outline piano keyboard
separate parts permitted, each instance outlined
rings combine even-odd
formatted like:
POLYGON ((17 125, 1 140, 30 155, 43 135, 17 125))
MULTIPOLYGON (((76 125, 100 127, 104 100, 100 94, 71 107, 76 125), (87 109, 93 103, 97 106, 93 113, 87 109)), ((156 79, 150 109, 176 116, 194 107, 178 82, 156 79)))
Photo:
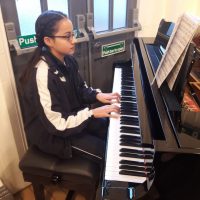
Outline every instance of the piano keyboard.
POLYGON ((148 178, 152 179, 154 175, 154 171, 152 166, 154 154, 154 150, 152 145, 144 144, 142 142, 140 126, 140 122, 138 114, 137 103, 136 90, 134 84, 133 67, 124 68, 115 68, 114 80, 113 85, 113 92, 117 92, 121 95, 120 110, 120 117, 116 119, 111 118, 108 132, 108 136, 106 156, 105 175, 105 180, 120 181, 138 183, 144 183, 148 178))

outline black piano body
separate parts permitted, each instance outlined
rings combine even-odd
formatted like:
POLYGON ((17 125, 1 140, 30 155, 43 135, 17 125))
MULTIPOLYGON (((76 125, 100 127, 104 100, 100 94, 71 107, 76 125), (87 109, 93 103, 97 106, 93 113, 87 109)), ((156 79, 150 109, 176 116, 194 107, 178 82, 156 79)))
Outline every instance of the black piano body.
MULTIPOLYGON (((177 153, 191 155, 198 155, 200 152, 200 135, 199 130, 189 129, 186 128, 182 118, 188 112, 181 108, 181 104, 183 99, 184 89, 187 83, 187 79, 191 69, 195 62, 200 59, 200 53, 193 43, 191 44, 186 55, 179 75, 172 92, 165 81, 159 89, 155 80, 153 83, 154 76, 158 66, 156 62, 152 60, 156 57, 152 56, 150 51, 156 47, 162 48, 166 48, 167 42, 169 39, 169 35, 164 36, 158 32, 161 30, 169 33, 168 28, 171 32, 172 24, 170 23, 163 23, 162 20, 157 34, 156 39, 148 38, 138 38, 134 39, 132 47, 132 55, 131 59, 134 70, 134 78, 137 90, 137 94, 139 115, 141 122, 141 130, 143 141, 144 143, 153 144, 156 152, 177 153), (162 29, 163 24, 167 24, 167 29, 162 29)), ((104 174, 102 174, 103 179, 102 184, 97 193, 97 199, 116 200, 136 199, 141 197, 147 192, 149 188, 142 185, 127 182, 109 181, 104 179, 104 174)), ((120 65, 121 67, 129 65, 130 61, 128 62, 115 64, 115 66, 120 65)), ((196 113, 190 112, 191 122, 192 125, 193 115, 196 117, 196 113)), ((154 160, 155 166, 160 164, 157 160, 154 160)), ((162 153, 155 156, 155 159, 159 158, 162 153)), ((161 60, 160 55, 155 59, 161 60)), ((160 170, 158 166, 158 171, 160 170)), ((180 199, 185 199, 181 197, 180 199)))
MULTIPOLYGON (((163 83, 159 89, 155 80, 153 83, 155 73, 153 69, 151 60, 148 52, 147 45, 151 43, 149 38, 139 38, 134 40, 134 55, 138 57, 139 63, 134 62, 134 66, 139 65, 141 81, 143 82, 143 90, 147 105, 148 109, 149 120, 151 125, 151 131, 153 138, 156 151, 163 152, 189 153, 198 154, 200 153, 200 140, 197 129, 195 133, 193 130, 185 129, 185 125, 182 119, 183 119, 184 115, 190 115, 191 123, 194 123, 194 120, 199 113, 194 112, 190 111, 188 112, 180 106, 183 99, 184 92, 189 74, 192 67, 195 63, 200 57, 199 50, 191 43, 188 50, 186 55, 180 72, 178 76, 174 87, 172 91, 169 88, 166 82, 163 83)), ((137 59, 133 56, 133 60, 136 61, 137 59)))
POLYGON ((152 38, 139 38, 134 40, 134 54, 133 59, 135 68, 139 64, 141 80, 143 84, 143 93, 148 111, 148 116, 154 145, 156 154, 154 162, 156 176, 154 182, 155 186, 160 193, 160 199, 170 200, 173 199, 179 200, 194 199, 199 199, 200 194, 199 190, 200 182, 199 184, 200 175, 199 171, 200 163, 200 112, 193 112, 187 110, 181 106, 186 85, 188 84, 188 79, 190 72, 197 62, 199 68, 200 52, 193 42, 190 45, 184 60, 179 76, 178 76, 174 87, 171 92, 166 82, 164 82, 160 89, 158 87, 156 81, 152 84, 155 74, 149 54, 147 45, 152 44, 152 38), (163 162, 166 158, 170 161, 163 162), (165 155, 169 155, 169 157, 164 157, 165 155), (173 159, 169 160, 171 155, 173 159))

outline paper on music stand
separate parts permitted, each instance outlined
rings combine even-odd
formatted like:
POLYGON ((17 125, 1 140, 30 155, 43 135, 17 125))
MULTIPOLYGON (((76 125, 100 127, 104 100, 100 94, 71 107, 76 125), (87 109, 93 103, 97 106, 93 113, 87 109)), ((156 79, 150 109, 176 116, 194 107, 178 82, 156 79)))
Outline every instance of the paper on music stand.
POLYGON ((175 83, 176 79, 178 75, 184 60, 186 54, 189 47, 189 42, 188 44, 178 60, 174 67, 171 71, 169 75, 166 80, 167 80, 168 85, 170 89, 171 90, 172 90, 175 83))
POLYGON ((174 30, 170 38, 166 48, 166 51, 162 58, 157 71, 154 78, 152 85, 156 78, 156 80, 159 88, 162 85, 163 81, 167 79, 168 77, 168 82, 170 85, 171 90, 177 77, 189 44, 198 28, 200 20, 191 16, 187 14, 183 14, 179 19, 175 26, 174 30), (176 69, 174 69, 173 73, 171 73, 174 67, 176 67, 176 69))

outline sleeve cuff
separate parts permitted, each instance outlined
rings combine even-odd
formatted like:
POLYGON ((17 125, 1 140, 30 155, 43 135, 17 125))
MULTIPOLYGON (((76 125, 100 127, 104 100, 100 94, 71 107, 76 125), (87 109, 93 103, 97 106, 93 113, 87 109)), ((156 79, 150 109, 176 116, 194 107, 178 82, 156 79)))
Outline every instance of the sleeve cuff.
POLYGON ((89 117, 92 117, 93 115, 93 111, 91 110, 89 110, 89 117))
POLYGON ((99 89, 95 89, 96 93, 100 93, 103 92, 99 89))

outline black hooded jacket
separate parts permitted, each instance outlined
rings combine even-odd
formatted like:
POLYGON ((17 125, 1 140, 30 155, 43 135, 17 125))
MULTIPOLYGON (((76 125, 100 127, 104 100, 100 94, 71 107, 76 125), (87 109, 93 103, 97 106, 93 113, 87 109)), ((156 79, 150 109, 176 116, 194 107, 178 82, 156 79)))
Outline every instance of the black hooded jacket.
POLYGON ((96 102, 96 97, 97 91, 88 87, 81 77, 78 70, 78 65, 74 57, 70 56, 65 56, 65 64, 62 63, 49 52, 46 50, 38 63, 33 70, 30 81, 24 86, 23 99, 23 106, 25 130, 27 135, 28 143, 32 145, 35 145, 40 149, 45 152, 59 156, 61 158, 68 158, 72 156, 71 152, 70 137, 83 131, 92 115, 89 106, 89 104, 96 102))

